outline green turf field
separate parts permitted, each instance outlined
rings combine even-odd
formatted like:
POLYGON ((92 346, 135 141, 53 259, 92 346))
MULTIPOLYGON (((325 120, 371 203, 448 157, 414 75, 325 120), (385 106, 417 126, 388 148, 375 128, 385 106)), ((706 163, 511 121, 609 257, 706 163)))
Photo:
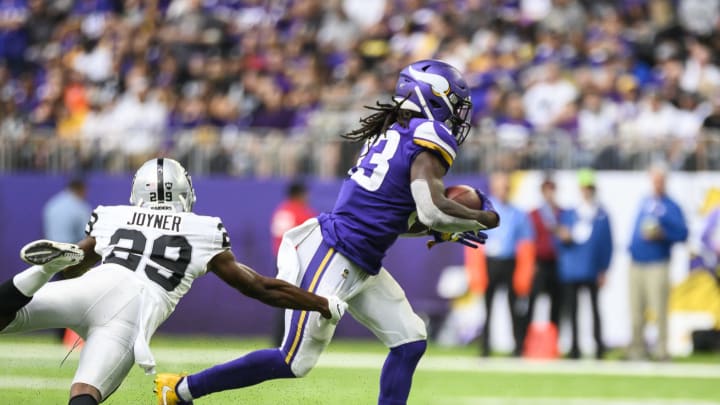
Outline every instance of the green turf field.
MULTIPOLYGON (((662 364, 582 361, 530 362, 502 358, 482 359, 475 357, 473 348, 453 349, 430 347, 417 372, 409 403, 429 405, 510 405, 514 404, 561 405, 637 405, 641 404, 676 405, 720 404, 720 358, 712 357, 662 364)), ((316 368, 306 379, 274 381, 251 388, 218 394, 196 401, 197 404, 337 405, 375 404, 379 373, 384 357, 384 349, 379 343, 335 341, 316 368)), ((43 336, 21 337, 0 337, 0 404, 62 404, 67 402, 67 394, 78 356, 75 352, 61 368, 60 363, 65 354, 64 349, 43 336)), ((222 338, 178 338, 156 337, 152 346, 161 371, 195 371, 265 345, 265 341, 222 338)), ((135 366, 127 380, 105 404, 153 404, 152 377, 146 376, 135 366)))

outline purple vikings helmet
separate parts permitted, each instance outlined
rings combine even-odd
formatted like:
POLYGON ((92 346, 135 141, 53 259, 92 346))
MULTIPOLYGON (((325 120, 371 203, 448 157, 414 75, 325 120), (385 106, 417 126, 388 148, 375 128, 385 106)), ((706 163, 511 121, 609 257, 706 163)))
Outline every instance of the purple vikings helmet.
POLYGON ((423 60, 411 64, 404 68, 400 73, 395 92, 394 100, 402 103, 401 108, 421 113, 428 119, 432 121, 441 121, 451 130, 457 141, 458 145, 464 141, 468 134, 470 127, 469 117, 472 106, 468 85, 458 70, 447 63, 437 60, 423 60))

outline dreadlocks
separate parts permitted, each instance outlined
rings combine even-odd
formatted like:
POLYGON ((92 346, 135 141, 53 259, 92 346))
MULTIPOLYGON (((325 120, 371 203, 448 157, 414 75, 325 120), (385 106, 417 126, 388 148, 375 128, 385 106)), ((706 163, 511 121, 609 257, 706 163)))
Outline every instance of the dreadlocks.
POLYGON ((360 119, 361 127, 357 129, 341 135, 345 139, 355 142, 359 142, 369 140, 373 141, 377 138, 385 133, 389 126, 396 122, 406 129, 408 127, 410 119, 416 117, 422 117, 422 114, 409 110, 400 108, 402 104, 407 98, 400 101, 393 100, 392 104, 386 103, 376 102, 376 106, 364 106, 366 108, 377 112, 360 119))

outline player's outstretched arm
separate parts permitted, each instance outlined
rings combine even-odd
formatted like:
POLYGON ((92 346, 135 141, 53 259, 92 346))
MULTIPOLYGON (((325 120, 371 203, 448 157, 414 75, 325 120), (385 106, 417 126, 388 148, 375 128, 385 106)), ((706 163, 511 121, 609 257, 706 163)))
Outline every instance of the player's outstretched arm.
POLYGON ((65 268, 62 272, 66 279, 79 277, 85 273, 95 265, 101 258, 94 250, 96 241, 94 237, 87 237, 76 244, 84 253, 84 257, 82 261, 75 265, 65 268))
POLYGON ((282 280, 263 276, 257 273, 249 267, 236 262, 234 255, 228 250, 215 256, 209 263, 209 269, 225 282, 245 295, 272 306, 285 308, 314 311, 320 312, 324 318, 332 319, 337 316, 331 309, 327 298, 310 293, 282 280))
POLYGON ((499 225, 499 217, 496 212, 487 210, 474 210, 447 198, 444 193, 445 189, 443 178, 447 170, 437 157, 428 152, 421 152, 414 160, 411 169, 411 191, 416 204, 419 220, 431 229, 446 232, 457 232, 495 228, 499 225))

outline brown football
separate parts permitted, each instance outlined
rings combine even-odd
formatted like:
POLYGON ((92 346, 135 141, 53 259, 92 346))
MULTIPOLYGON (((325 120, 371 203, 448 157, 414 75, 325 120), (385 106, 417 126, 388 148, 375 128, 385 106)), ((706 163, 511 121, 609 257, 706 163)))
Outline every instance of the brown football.
POLYGON ((482 202, 474 188, 467 185, 456 185, 445 188, 445 196, 450 199, 469 208, 478 210, 482 209, 482 202))

